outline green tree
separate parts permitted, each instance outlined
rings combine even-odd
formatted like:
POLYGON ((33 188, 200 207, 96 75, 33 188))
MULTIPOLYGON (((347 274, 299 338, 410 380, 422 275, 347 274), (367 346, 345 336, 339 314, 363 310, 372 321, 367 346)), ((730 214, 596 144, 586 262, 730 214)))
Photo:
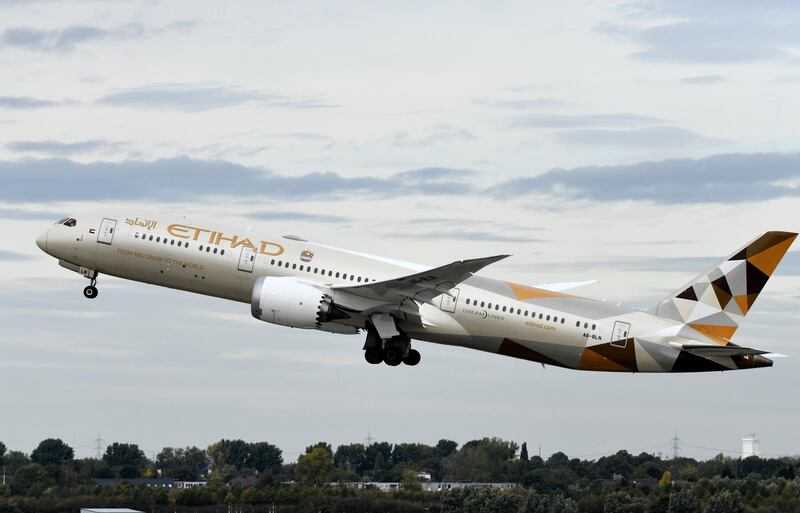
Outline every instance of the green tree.
POLYGON ((11 490, 16 495, 29 495, 37 484, 41 487, 46 486, 45 480, 47 476, 42 466, 37 463, 32 463, 21 466, 14 474, 11 490))
POLYGON ((323 448, 327 450, 333 454, 333 450, 330 444, 326 442, 322 441, 321 441, 306 447, 305 450, 305 454, 308 454, 317 448, 323 448))
POLYGON ((141 449, 135 444, 121 443, 115 442, 108 446, 102 458, 104 462, 114 469, 116 474, 122 478, 134 478, 141 476, 141 471, 147 463, 147 459, 141 449))
POLYGON ((281 449, 276 446, 266 442, 258 442, 249 444, 248 453, 246 464, 248 468, 252 468, 260 472, 270 472, 277 475, 280 472, 283 461, 281 449))
POLYGON ((680 490, 670 493, 667 511, 669 513, 696 513, 700 511, 699 502, 693 493, 687 489, 680 490))
POLYGON ((527 462, 529 461, 529 456, 526 442, 523 442, 520 452, 520 460, 527 462))
POLYGON ((16 470, 25 465, 31 463, 31 461, 27 454, 20 451, 9 451, 6 455, 4 460, 6 467, 6 471, 10 473, 16 472, 16 470))
POLYGON ((198 480, 200 476, 206 473, 209 463, 209 459, 207 453, 203 450, 196 447, 176 448, 168 448, 163 449, 156 457, 156 462, 158 469, 162 471, 162 476, 180 480, 192 481, 198 480))
POLYGON ((704 510, 704 513, 745 513, 745 507, 742 503, 740 495, 735 492, 733 493, 727 490, 723 490, 711 496, 708 501, 704 510))
POLYGON ((7 449, 6 445, 2 442, 0 442, 0 463, 1 465, 4 461, 5 455, 7 449))
POLYGON ((52 464, 59 465, 72 460, 74 457, 74 452, 72 448, 59 439, 48 438, 39 443, 36 449, 31 454, 31 460, 43 466, 52 464))
POLYGON ((436 445, 436 449, 438 457, 443 458, 449 456, 457 450, 458 444, 454 441, 446 439, 440 439, 436 445))
POLYGON ((621 491, 616 491, 609 494, 606 498, 604 506, 604 513, 645 513, 646 509, 646 503, 644 499, 640 497, 631 497, 627 492, 621 491))
POLYGON ((301 455, 295 468, 295 476, 298 481, 304 484, 314 486, 319 486, 329 481, 328 477, 333 467, 333 457, 330 451, 322 447, 317 447, 307 454, 301 455))

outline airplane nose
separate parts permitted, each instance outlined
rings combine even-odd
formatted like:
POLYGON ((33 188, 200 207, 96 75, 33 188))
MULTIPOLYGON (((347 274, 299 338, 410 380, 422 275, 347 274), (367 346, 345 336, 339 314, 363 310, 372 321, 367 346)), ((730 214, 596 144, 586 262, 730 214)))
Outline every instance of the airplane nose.
POLYGON ((37 237, 36 242, 37 245, 42 251, 47 252, 47 241, 49 229, 43 232, 37 237))

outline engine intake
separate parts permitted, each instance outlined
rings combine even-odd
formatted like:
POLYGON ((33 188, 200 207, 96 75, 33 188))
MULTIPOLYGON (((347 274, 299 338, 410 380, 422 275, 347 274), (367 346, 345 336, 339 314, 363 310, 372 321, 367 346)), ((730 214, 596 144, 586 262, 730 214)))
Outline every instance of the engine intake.
POLYGON ((254 317, 263 321, 290 327, 349 333, 358 331, 357 329, 339 325, 327 325, 332 321, 350 318, 348 314, 333 304, 331 297, 321 290, 313 286, 290 277, 258 277, 254 285, 251 298, 251 312, 254 317))

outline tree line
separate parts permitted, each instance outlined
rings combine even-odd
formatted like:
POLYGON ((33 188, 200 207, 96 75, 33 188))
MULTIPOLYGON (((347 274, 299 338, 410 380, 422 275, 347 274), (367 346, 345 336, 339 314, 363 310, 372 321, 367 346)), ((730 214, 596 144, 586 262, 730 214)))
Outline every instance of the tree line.
POLYGON ((57 512, 93 505, 136 507, 146 511, 222 511, 233 506, 244 511, 336 511, 545 512, 628 513, 644 512, 769 512, 800 511, 800 461, 796 458, 731 458, 720 455, 705 461, 686 458, 666 460, 646 452, 636 455, 623 451, 593 460, 570 458, 561 451, 544 458, 529 455, 526 445, 496 438, 473 440, 461 445, 443 438, 437 444, 376 442, 368 445, 355 442, 334 447, 323 441, 311 445, 294 461, 284 461, 282 450, 271 443, 221 439, 204 449, 196 447, 164 448, 151 461, 136 444, 116 442, 108 446, 101 458, 75 458, 74 449, 61 440, 52 438, 41 441, 30 453, 8 449, 0 441, 0 458, 7 480, 0 487, 0 513, 57 512), (101 488, 93 481, 98 478, 158 478, 180 481, 207 480, 207 486, 179 490, 123 484, 101 488), (514 489, 468 488, 439 493, 423 492, 417 475, 427 472, 434 481, 515 483, 514 489), (401 482, 402 490, 392 493, 332 486, 331 482, 401 482))

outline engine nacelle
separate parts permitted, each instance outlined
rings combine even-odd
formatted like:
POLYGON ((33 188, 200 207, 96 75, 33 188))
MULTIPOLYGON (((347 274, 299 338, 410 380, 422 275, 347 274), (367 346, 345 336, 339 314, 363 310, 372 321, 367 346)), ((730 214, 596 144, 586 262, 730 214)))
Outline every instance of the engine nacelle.
POLYGON ((254 285, 251 298, 251 312, 254 317, 263 321, 285 326, 308 329, 317 329, 339 333, 358 333, 358 328, 337 324, 331 324, 331 321, 350 318, 349 315, 334 305, 329 295, 320 289, 291 277, 258 277, 254 285))

